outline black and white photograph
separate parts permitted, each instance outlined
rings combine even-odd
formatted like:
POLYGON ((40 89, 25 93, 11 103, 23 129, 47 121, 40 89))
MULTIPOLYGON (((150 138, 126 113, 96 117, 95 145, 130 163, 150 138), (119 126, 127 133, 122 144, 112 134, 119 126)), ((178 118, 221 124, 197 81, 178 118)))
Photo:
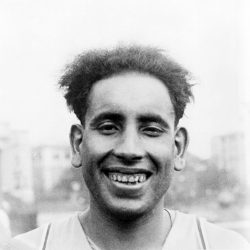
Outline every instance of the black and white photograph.
POLYGON ((250 250, 250 26, 250 2, 246 0, 103 0, 0 0, 0 250, 220 250, 250 250))

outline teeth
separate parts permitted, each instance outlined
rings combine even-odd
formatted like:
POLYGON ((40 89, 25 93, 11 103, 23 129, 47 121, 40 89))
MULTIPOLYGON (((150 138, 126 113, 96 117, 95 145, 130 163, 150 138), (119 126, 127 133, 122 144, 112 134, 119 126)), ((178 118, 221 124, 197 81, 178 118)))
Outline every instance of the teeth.
POLYGON ((139 178, 139 182, 144 182, 145 180, 145 175, 141 175, 139 178))
POLYGON ((130 176, 129 178, 129 182, 135 182, 135 180, 134 176, 130 176))
POLYGON ((127 181, 127 176, 125 175, 123 176, 122 177, 122 182, 127 182, 128 180, 127 181))
POLYGON ((124 183, 131 184, 141 183, 146 181, 146 174, 132 174, 134 175, 128 174, 115 173, 111 173, 110 172, 109 177, 112 181, 120 182, 124 183))

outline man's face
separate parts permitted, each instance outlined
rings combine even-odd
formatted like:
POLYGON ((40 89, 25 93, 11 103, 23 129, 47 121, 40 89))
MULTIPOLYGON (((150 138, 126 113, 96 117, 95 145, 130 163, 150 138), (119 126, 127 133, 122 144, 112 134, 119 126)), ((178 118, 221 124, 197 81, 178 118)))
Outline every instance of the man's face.
POLYGON ((164 85, 161 81, 149 75, 136 73, 126 73, 102 80, 98 82, 93 86, 89 99, 90 100, 85 119, 85 125, 82 131, 82 139, 79 149, 81 159, 83 176, 91 195, 91 204, 103 209, 113 214, 121 215, 130 214, 142 214, 152 209, 163 200, 163 196, 167 190, 170 184, 176 152, 175 140, 174 111, 167 88, 164 85))

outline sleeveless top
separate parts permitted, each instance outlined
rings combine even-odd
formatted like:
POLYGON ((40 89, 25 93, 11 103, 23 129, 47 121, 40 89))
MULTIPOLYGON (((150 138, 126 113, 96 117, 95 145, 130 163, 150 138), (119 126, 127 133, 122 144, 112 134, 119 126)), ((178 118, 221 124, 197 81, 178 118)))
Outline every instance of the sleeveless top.
MULTIPOLYGON (((162 250, 204 250, 227 249, 250 249, 250 246, 244 238, 238 234, 232 231, 224 229, 195 216, 182 213, 178 211, 174 211, 168 210, 171 216, 173 223, 172 227, 168 235, 162 248, 162 250)), ((84 232, 78 218, 78 214, 76 214, 67 219, 59 222, 51 223, 29 232, 18 236, 13 239, 5 250, 67 250, 71 249, 76 250, 91 250, 95 249, 99 250, 84 232)))

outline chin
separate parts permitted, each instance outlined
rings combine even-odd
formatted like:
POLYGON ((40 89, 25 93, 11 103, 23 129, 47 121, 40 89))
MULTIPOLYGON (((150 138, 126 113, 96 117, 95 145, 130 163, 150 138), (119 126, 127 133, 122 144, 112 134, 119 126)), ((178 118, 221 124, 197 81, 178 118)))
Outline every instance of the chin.
POLYGON ((150 213, 153 209, 154 207, 153 205, 151 206, 143 204, 137 204, 133 202, 120 202, 122 203, 115 205, 117 206, 106 206, 106 213, 109 214, 110 217, 113 218, 123 221, 129 222, 130 221, 134 221, 140 218, 145 216, 150 213))

